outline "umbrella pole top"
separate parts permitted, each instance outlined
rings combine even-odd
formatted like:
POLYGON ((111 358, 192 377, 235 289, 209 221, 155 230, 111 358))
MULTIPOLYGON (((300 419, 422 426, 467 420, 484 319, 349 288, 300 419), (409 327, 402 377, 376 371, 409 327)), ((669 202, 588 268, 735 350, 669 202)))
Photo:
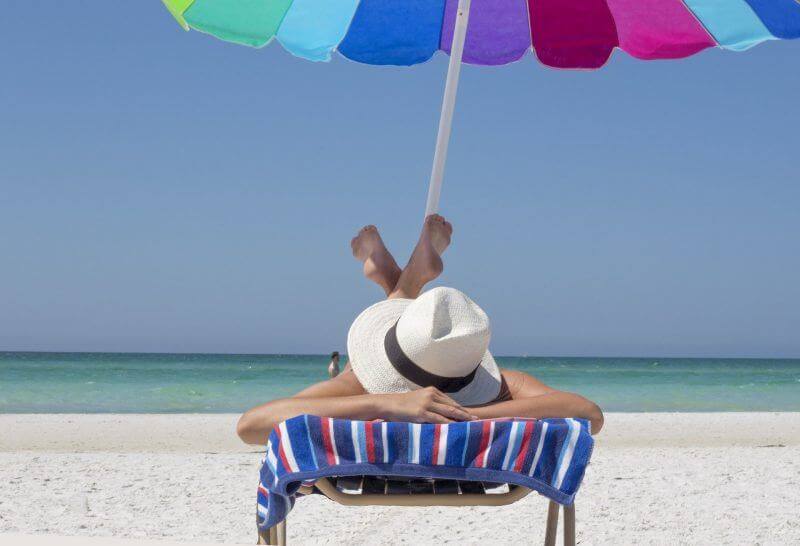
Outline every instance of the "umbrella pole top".
POLYGON ((449 143, 463 54, 469 18, 471 0, 459 0, 444 95, 440 118, 433 164, 429 185, 425 216, 438 212, 441 189, 449 143))

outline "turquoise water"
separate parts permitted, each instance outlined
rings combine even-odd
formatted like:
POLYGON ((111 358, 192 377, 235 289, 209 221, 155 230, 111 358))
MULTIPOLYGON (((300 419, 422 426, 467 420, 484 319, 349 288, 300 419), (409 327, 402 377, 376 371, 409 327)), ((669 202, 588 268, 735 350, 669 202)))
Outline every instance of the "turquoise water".
MULTIPOLYGON (((0 412, 46 413, 75 412, 88 413, 121 412, 159 413, 164 412, 239 412, 255 404, 294 393, 310 383, 326 379, 327 356, 275 355, 136 354, 77 353, 0 353, 0 412)), ((578 392, 596 401, 607 411, 800 411, 800 360, 608 358, 542 358, 498 357, 500 366, 526 371, 557 388, 578 392)))

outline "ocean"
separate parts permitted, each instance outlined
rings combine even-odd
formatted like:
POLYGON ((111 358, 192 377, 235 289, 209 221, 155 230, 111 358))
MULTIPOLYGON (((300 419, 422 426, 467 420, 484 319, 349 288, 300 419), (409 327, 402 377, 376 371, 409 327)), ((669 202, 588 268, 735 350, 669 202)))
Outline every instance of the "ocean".
MULTIPOLYGON (((252 406, 275 398, 288 396, 309 384, 326 379, 327 355, 265 355, 0 352, 0 413, 207 413, 240 412, 252 406)), ((581 393, 599 404, 605 411, 631 412, 770 411, 800 411, 800 360, 730 359, 498 357, 499 366, 528 372, 555 388, 581 393)))

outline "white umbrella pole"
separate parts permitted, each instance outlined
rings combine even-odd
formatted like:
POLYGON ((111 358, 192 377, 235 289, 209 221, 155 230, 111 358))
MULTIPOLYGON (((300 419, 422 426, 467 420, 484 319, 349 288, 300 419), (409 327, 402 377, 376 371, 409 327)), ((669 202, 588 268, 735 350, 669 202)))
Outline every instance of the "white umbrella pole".
POLYGON ((459 0, 458 10, 456 18, 444 96, 440 119, 434 159, 429 186, 425 217, 438 211, 439 202, 444 171, 451 131, 452 121, 456 99, 463 52, 467 30, 471 0, 459 0))

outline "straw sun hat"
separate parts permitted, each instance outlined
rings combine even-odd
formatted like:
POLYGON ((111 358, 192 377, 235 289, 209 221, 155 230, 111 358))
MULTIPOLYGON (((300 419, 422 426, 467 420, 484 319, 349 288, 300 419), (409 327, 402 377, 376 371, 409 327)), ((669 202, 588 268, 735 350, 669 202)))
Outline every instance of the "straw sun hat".
POLYGON ((354 321, 349 331, 347 344, 350 363, 355 374, 366 391, 374 394, 406 392, 433 385, 462 405, 471 406, 488 403, 496 399, 500 392, 501 378, 499 369, 488 349, 491 333, 489 320, 485 312, 467 296, 456 289, 439 287, 424 293, 416 299, 392 299, 379 302, 364 310, 354 321))

